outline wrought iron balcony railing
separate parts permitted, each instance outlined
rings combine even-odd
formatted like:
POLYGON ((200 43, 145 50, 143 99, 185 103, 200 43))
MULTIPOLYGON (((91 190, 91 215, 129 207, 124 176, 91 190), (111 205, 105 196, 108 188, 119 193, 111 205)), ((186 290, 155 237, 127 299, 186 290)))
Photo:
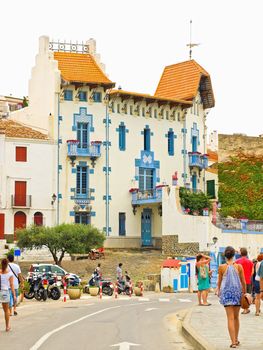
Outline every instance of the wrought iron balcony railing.
POLYGON ((135 190, 131 191, 132 195, 132 202, 133 206, 135 204, 154 203, 158 203, 162 202, 162 189, 160 186, 160 188, 145 190, 141 190, 133 189, 135 190))
POLYGON ((14 208, 30 208, 32 205, 32 196, 30 195, 21 195, 13 194, 15 195, 11 195, 11 206, 14 208))
POLYGON ((101 156, 101 142, 92 142, 89 144, 80 144, 78 140, 68 140, 67 143, 68 149, 68 153, 67 153, 69 157, 76 156, 86 157, 97 158, 101 156))
POLYGON ((208 156, 205 154, 202 155, 200 152, 188 152, 189 160, 189 167, 196 167, 200 169, 206 169, 208 166, 208 156))

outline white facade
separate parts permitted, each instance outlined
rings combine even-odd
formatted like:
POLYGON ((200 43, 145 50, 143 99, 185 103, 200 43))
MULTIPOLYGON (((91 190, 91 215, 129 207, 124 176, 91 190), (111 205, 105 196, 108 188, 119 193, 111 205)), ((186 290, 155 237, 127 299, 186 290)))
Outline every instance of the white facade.
MULTIPOLYGON (((51 226, 55 224, 55 207, 51 204, 52 196, 56 191, 55 184, 56 175, 55 170, 54 147, 53 141, 26 138, 8 137, 2 132, 0 135, 0 202, 1 228, 1 235, 0 239, 12 239, 16 229, 23 226, 23 219, 25 224, 29 225, 42 222, 43 224, 51 226), (17 147, 26 149, 26 161, 17 161, 16 154, 17 147), (23 193, 16 192, 22 183, 23 193)), ((17 124, 17 128, 24 127, 17 124)))
MULTIPOLYGON (((109 91, 105 83, 82 82, 65 80, 59 69, 59 62, 54 58, 54 54, 49 48, 49 39, 41 36, 39 51, 29 84, 29 107, 12 114, 12 119, 25 123, 53 138, 59 145, 50 158, 53 162, 45 162, 55 174, 59 169, 59 176, 46 179, 58 197, 56 209, 56 222, 88 222, 105 231, 109 238, 105 245, 114 246, 118 240, 118 245, 136 246, 157 244, 163 233, 162 201, 160 185, 171 185, 175 181, 180 186, 184 186, 205 191, 205 160, 201 156, 206 154, 206 114, 200 93, 191 101, 171 100, 143 94, 127 93, 121 90, 109 91), (84 136, 86 144, 81 150, 73 143, 76 139, 81 144, 84 136), (86 94, 86 100, 80 101, 80 92, 86 94), (81 187, 85 181, 84 195, 81 187), (100 97, 96 102, 95 94, 100 97), (68 147, 74 152, 69 154, 68 147), (94 154, 100 148, 100 154, 94 154), (195 156, 187 154, 193 151, 195 156), (120 238, 126 242, 120 244, 120 238), (71 139, 71 147, 67 144, 71 139), (128 192, 133 189, 133 193, 128 192)), ((94 41, 90 41, 88 48, 99 64, 99 57, 95 51, 94 41)))

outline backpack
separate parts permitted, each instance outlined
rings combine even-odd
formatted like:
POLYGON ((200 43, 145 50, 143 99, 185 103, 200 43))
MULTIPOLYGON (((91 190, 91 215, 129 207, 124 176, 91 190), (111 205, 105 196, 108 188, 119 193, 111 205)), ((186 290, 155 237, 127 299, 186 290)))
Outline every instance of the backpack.
POLYGON ((242 288, 241 283, 238 272, 234 266, 235 265, 228 265, 227 269, 223 277, 220 290, 220 303, 226 306, 229 305, 240 305, 242 293, 242 288))

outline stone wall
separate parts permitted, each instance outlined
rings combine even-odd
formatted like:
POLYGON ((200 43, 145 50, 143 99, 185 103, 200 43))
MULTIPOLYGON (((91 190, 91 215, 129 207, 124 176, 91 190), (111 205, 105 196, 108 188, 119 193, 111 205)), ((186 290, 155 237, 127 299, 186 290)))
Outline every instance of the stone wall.
POLYGON ((263 137, 256 137, 248 136, 241 134, 225 135, 227 134, 219 134, 218 148, 219 162, 223 162, 227 160, 231 156, 241 153, 258 156, 263 155, 263 137))
POLYGON ((183 243, 179 243, 178 240, 178 235, 171 235, 167 236, 163 236, 162 241, 162 251, 163 255, 172 256, 187 255, 191 256, 196 255, 199 251, 199 243, 197 242, 183 243))

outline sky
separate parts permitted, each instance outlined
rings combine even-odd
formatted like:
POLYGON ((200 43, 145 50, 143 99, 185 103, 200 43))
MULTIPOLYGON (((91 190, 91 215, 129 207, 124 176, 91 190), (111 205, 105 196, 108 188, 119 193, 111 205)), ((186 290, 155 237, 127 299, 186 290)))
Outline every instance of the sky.
POLYGON ((187 60, 190 56, 186 45, 189 41, 189 21, 193 20, 192 33, 192 42, 201 44, 193 50, 193 58, 207 70, 211 76, 216 103, 215 107, 209 113, 207 123, 209 131, 216 130, 220 133, 244 133, 253 137, 263 133, 263 123, 261 103, 263 91, 262 87, 263 77, 262 37, 263 29, 262 15, 263 11, 263 0, 248 1, 244 0, 137 0, 130 1, 120 0, 81 0, 75 1, 63 0, 28 1, 12 0, 1 2, 0 41, 0 95, 26 96, 28 92, 28 82, 38 49, 38 37, 46 34, 52 39, 83 41, 93 38, 97 40, 97 48, 111 80, 126 90, 153 94, 165 66, 187 60))

